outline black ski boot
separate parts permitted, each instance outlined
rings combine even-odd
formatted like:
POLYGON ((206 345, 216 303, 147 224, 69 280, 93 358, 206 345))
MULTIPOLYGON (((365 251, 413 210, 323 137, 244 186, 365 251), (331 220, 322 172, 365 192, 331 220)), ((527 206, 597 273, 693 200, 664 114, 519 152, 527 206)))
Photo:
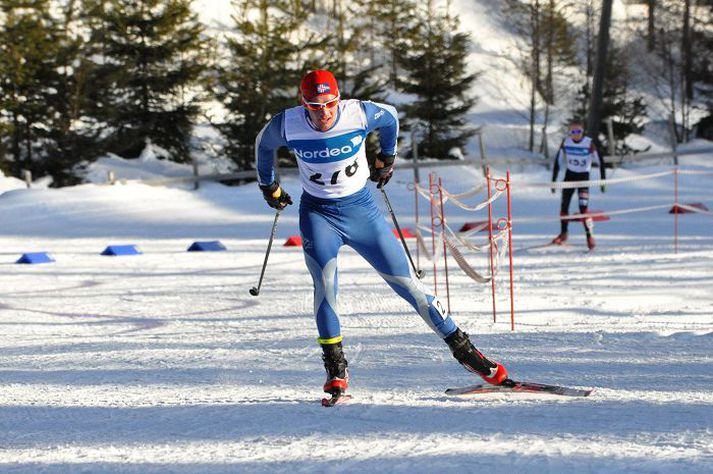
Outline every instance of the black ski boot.
POLYGON ((455 332, 444 339, 456 359, 467 370, 477 374, 483 378, 486 382, 495 385, 500 385, 507 379, 508 375, 506 368, 502 365, 487 358, 473 346, 467 334, 458 329, 455 332))
POLYGON ((334 397, 339 397, 345 394, 348 387, 348 379, 349 377, 347 368, 348 364, 343 353, 342 342, 334 344, 321 344, 323 355, 322 357, 327 375, 327 379, 323 387, 324 392, 330 394, 334 397))

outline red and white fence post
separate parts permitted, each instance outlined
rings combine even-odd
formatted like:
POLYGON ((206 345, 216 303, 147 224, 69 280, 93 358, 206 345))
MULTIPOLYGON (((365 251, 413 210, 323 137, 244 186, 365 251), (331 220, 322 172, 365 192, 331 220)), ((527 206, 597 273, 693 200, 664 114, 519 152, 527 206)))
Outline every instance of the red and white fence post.
POLYGON ((509 269, 510 279, 510 294, 511 316, 511 329, 513 332, 515 328, 514 311, 514 291, 513 268, 512 234, 512 221, 511 198, 510 173, 508 169, 506 176, 507 202, 507 218, 508 240, 509 269))
POLYGON ((439 194, 440 202, 440 213, 441 229, 444 238, 443 242, 444 264, 445 276, 446 290, 448 311, 449 315, 451 312, 451 308, 449 286, 448 270, 447 261, 448 253, 446 247, 446 222, 443 199, 443 193, 442 180, 439 176, 438 185, 439 194))
MULTIPOLYGON (((415 217, 415 222, 416 234, 420 237, 419 222, 419 205, 418 207, 419 193, 418 188, 420 183, 414 180, 415 217)), ((420 263, 420 246, 417 240, 416 248, 416 252, 417 268, 419 269, 421 268, 420 263)))
POLYGON ((488 226, 489 242, 490 244, 489 249, 490 267, 493 314, 493 323, 496 323, 496 294, 495 283, 494 260, 493 251, 496 244, 494 243, 492 228, 493 228, 492 197, 492 185, 490 168, 486 166, 486 179, 488 191, 488 226))
POLYGON ((433 173, 429 173, 429 191, 430 203, 431 225, 432 245, 433 265, 434 291, 434 295, 437 296, 437 269, 435 256, 436 254, 436 248, 435 219, 433 207, 434 207, 433 178, 433 173))
POLYGON ((678 251, 678 243, 679 225, 678 216, 681 210, 679 203, 679 193, 678 189, 679 185, 679 179, 678 166, 676 166, 673 173, 674 175, 674 204, 673 208, 674 212, 674 250, 677 255, 678 251))

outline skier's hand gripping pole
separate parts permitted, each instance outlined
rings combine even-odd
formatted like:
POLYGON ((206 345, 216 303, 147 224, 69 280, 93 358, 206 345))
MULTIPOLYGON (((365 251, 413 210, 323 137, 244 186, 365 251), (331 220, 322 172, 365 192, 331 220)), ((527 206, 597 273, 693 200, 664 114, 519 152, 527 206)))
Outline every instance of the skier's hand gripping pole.
POLYGON ((393 172, 393 168, 396 156, 394 155, 385 155, 379 152, 374 160, 369 160, 370 176, 370 180, 376 182, 378 188, 383 188, 388 183, 392 176, 393 172))
POLYGON ((276 233, 277 223, 282 209, 277 209, 272 227, 271 233, 262 268, 260 277, 259 282, 257 287, 252 287, 248 292, 253 296, 258 296, 259 294, 266 268, 273 241, 276 233))
POLYGON ((424 275, 424 271, 421 269, 417 269, 414 263, 407 245, 404 238, 402 231, 398 223, 394 212, 384 188, 383 184, 380 183, 377 187, 381 191, 390 214, 394 225, 399 235, 401 241, 406 253, 411 266, 416 276, 420 279, 422 279, 424 275))
POLYGON ((293 203, 290 195, 282 189, 278 182, 276 181, 268 185, 259 185, 259 186, 268 205, 273 208, 279 210, 283 210, 288 205, 292 205, 293 203))

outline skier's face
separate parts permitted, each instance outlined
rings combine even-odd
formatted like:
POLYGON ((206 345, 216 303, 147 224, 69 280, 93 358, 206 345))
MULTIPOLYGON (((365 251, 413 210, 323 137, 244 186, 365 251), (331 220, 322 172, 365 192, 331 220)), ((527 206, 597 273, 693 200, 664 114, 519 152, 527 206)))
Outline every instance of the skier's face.
POLYGON ((580 141, 582 139, 583 135, 583 125, 581 124, 574 123, 570 125, 569 130, 569 134, 572 139, 576 142, 580 141))
POLYGON ((305 100, 304 105, 314 126, 321 131, 326 131, 331 128, 335 121, 337 116, 339 96, 331 94, 327 94, 325 95, 321 95, 307 102, 305 100))

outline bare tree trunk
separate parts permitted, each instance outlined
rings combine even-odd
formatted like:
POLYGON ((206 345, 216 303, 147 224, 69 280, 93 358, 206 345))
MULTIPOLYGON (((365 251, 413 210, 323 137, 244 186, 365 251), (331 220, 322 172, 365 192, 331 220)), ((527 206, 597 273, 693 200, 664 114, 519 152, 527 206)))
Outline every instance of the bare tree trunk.
POLYGON ((666 78, 668 81, 668 86, 670 110, 670 115, 672 118, 672 124, 673 132, 676 142, 680 142, 680 137, 678 133, 678 129, 675 124, 676 110, 676 99, 677 101, 676 93, 677 89, 676 84, 676 67, 673 55, 672 47, 670 39, 662 29, 659 36, 659 42, 661 50, 661 54, 666 72, 666 78))
POLYGON ((531 55, 532 66, 531 77, 532 84, 530 102, 530 128, 528 148, 530 152, 534 151, 534 139, 536 111, 536 104, 537 94, 540 88, 540 42, 540 7, 539 0, 534 0, 531 4, 531 42, 532 46, 531 55))
MULTIPOLYGON (((394 46, 394 42, 391 42, 390 51, 390 76, 389 80, 392 87, 396 88, 398 80, 398 65, 396 47, 394 46)), ((391 31, 397 31, 397 20, 395 12, 396 12, 396 7, 392 1, 391 8, 390 20, 391 26, 390 24, 391 31)))
POLYGON ((589 110, 588 130, 596 144, 599 145, 598 132, 601 119, 602 98, 604 78, 608 49, 612 7, 612 0, 602 0, 602 8, 600 18, 600 24, 598 40, 597 51, 591 98, 589 110))
POLYGON ((376 47, 377 39, 376 35, 377 27, 376 21, 374 16, 370 14, 368 35, 369 37, 369 52, 368 54, 370 67, 376 65, 376 47))
POLYGON ((541 132, 542 136, 540 147, 540 152, 547 153, 544 149, 546 141, 545 137, 547 133, 547 128, 549 123, 550 109, 555 102, 554 97, 553 72, 554 58, 554 23, 555 1, 549 0, 547 15, 546 44, 546 52, 545 56, 546 62, 545 85, 545 108, 541 132))
POLYGON ((550 113, 550 109, 551 107, 549 103, 546 103, 545 106, 543 121, 541 132, 540 150, 539 151, 548 157, 548 150, 546 149, 547 143, 547 129, 549 121, 550 113))
MULTIPOLYGON (((268 51, 269 37, 269 23, 270 19, 269 12, 269 6, 267 0, 261 0, 259 5, 260 21, 261 28, 260 37, 262 43, 261 47, 262 51, 260 55, 259 73, 260 77, 265 77, 269 62, 269 58, 265 57, 268 51)), ((265 117, 267 112, 267 100, 261 100, 260 104, 259 117, 265 117)), ((267 99, 271 91, 256 91, 267 99)), ((245 156, 245 161, 249 160, 249 156, 245 156)))
MULTIPOLYGON (((530 102, 529 121, 529 137, 528 148, 530 152, 534 151, 534 128, 535 124, 536 102, 536 84, 533 78, 531 88, 530 102)), ((533 73, 535 72, 533 69, 533 73)))
POLYGON ((683 22, 682 45, 683 60, 682 81, 682 138, 685 143, 689 141, 688 132, 690 125, 690 109, 693 98, 693 94, 692 49, 691 44, 692 38, 690 17, 691 19, 691 0, 685 0, 683 22))
POLYGON ((593 30, 594 14, 593 0, 589 0, 586 6, 585 12, 586 18, 586 52, 587 56, 586 73, 587 78, 592 77, 594 68, 593 65, 594 50, 593 46, 594 38, 593 30))
POLYGON ((546 41, 546 60, 545 99, 548 104, 552 105, 555 103, 554 96, 553 74, 554 56, 554 20, 555 4, 554 0, 549 0, 548 14, 548 22, 545 41, 546 41))
POLYGON ((13 125, 11 147, 11 152, 13 159, 13 175, 17 177, 21 176, 21 171, 23 167, 23 162, 21 156, 21 133, 20 129, 21 125, 19 118, 19 115, 16 111, 12 113, 13 121, 12 119, 13 125))
POLYGON ((30 120, 25 121, 25 137, 24 139, 25 143, 25 147, 26 153, 25 160, 29 167, 33 163, 32 142, 32 126, 35 124, 30 120))
POLYGON ((344 6, 342 0, 338 0, 335 4, 337 21, 337 53, 337 71, 344 77, 348 77, 347 70, 346 53, 345 49, 347 48, 346 43, 345 20, 344 6))
POLYGON ((647 0, 648 8, 648 17, 647 48, 650 53, 655 49, 655 16, 656 0, 647 0))

